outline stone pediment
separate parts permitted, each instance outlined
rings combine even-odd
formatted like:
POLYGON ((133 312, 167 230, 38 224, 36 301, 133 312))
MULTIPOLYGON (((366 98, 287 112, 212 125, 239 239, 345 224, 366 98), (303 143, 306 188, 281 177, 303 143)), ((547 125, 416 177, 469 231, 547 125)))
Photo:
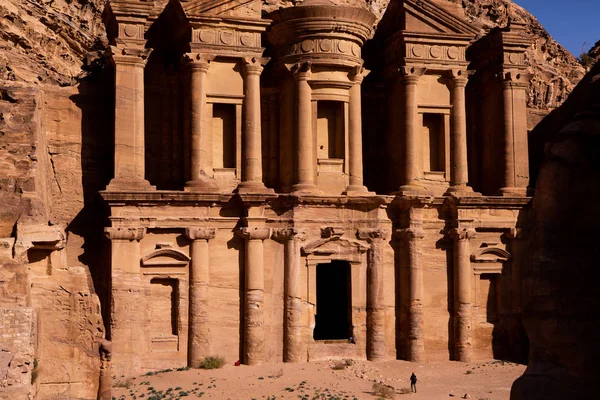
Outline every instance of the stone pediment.
POLYGON ((390 37, 399 32, 415 34, 422 34, 425 36, 443 36, 466 37, 475 38, 479 33, 479 29, 458 16, 445 9, 431 0, 402 0, 391 2, 378 28, 379 37, 383 39, 390 37))
POLYGON ((188 264, 191 259, 188 255, 178 250, 169 248, 164 248, 153 251, 142 258, 141 262, 143 267, 160 266, 184 266, 188 264))
POLYGON ((345 239, 340 237, 329 237, 331 238, 322 239, 312 242, 303 247, 302 250, 304 255, 316 255, 320 256, 341 255, 356 255, 367 251, 368 247, 357 241, 345 239))
POLYGON ((187 15, 191 17, 194 16, 209 16, 227 17, 242 18, 261 19, 261 2, 258 0, 203 0, 181 0, 182 5, 187 15))

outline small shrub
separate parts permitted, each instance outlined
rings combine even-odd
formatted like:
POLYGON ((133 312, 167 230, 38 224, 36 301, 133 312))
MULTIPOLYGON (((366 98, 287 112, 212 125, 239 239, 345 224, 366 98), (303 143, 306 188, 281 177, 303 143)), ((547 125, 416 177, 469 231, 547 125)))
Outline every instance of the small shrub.
POLYGON ((224 366, 226 362, 224 358, 225 357, 217 356, 207 356, 209 357, 204 358, 200 364, 199 363, 199 368, 202 369, 216 369, 220 368, 224 366))
POLYGON ((354 360, 350 359, 345 359, 344 362, 346 366, 350 366, 354 365, 354 360))
POLYGON ((335 370, 344 370, 346 367, 347 366, 346 363, 342 362, 338 362, 331 367, 331 368, 335 370))
POLYGON ((407 394, 411 393, 411 390, 410 389, 405 387, 406 388, 401 388, 399 391, 400 394, 407 394))
POLYGON ((467 369, 466 374, 472 374, 475 372, 471 370, 468 370, 467 369))
POLYGON ((130 387, 133 383, 131 378, 127 378, 129 379, 125 379, 117 381, 114 385, 114 387, 119 388, 125 388, 129 389, 130 387))
POLYGON ((386 399, 394 399, 395 397, 395 389, 391 386, 383 384, 384 383, 375 382, 372 387, 372 391, 373 391, 375 395, 382 397, 386 399))
POLYGON ((276 373, 271 376, 271 378, 279 378, 284 375, 284 373, 283 369, 281 369, 276 372, 276 373))

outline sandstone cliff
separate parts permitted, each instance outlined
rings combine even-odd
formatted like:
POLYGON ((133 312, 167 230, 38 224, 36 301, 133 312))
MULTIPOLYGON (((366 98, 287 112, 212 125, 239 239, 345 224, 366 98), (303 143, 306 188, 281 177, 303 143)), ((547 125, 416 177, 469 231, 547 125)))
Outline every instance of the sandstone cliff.
POLYGON ((512 400, 540 400, 597 398, 597 377, 600 372, 600 311, 600 296, 594 283, 597 276, 597 260, 600 255, 597 226, 600 222, 596 198, 600 193, 600 65, 596 64, 564 104, 548 116, 537 126, 547 151, 539 174, 534 200, 535 218, 531 249, 532 259, 523 270, 523 322, 530 341, 530 360, 525 374, 514 383, 511 395, 512 400))

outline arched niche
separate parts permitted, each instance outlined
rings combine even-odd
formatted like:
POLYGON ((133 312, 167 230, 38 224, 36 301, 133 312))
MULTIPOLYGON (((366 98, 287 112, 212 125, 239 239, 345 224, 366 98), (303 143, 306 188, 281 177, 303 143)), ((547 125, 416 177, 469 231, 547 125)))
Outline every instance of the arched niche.
POLYGON ((144 267, 184 267, 188 264, 191 259, 188 255, 178 250, 174 249, 166 248, 168 249, 159 249, 152 252, 148 254, 141 259, 141 265, 144 267))

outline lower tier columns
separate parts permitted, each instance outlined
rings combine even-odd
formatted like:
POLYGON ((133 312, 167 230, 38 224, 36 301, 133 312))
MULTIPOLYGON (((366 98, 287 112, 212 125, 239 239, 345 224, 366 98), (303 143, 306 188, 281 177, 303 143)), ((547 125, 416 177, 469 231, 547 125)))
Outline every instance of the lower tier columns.
POLYGON ((265 355, 264 316, 264 262, 263 241, 267 239, 271 236, 271 229, 260 227, 245 227, 240 230, 240 235, 246 239, 245 266, 245 288, 244 321, 244 348, 243 362, 248 365, 254 365, 261 364, 264 360, 265 355))
POLYGON ((145 233, 145 228, 105 228, 105 233, 111 241, 111 285, 110 338, 112 342, 112 374, 118 376, 139 374, 142 370, 142 356, 148 351, 145 347, 146 337, 143 320, 144 316, 144 295, 141 278, 140 265, 140 241, 145 233))
POLYGON ((189 300, 188 366, 192 368, 197 368, 203 358, 209 355, 210 349, 209 345, 208 296, 209 274, 209 247, 208 240, 215 238, 216 230, 213 228, 186 228, 186 235, 192 242, 190 248, 190 256, 191 258, 189 270, 190 277, 189 300))
POLYGON ((380 361, 386 359, 385 327, 386 315, 384 300, 384 287, 383 272, 384 262, 383 245, 389 234, 388 230, 380 229, 360 229, 357 235, 359 239, 367 240, 371 246, 368 254, 367 277, 367 359, 371 361, 380 361))
POLYGON ((284 349, 283 362, 297 363, 307 361, 306 349, 303 336, 304 326, 302 318, 303 313, 302 300, 302 291, 300 275, 300 242, 306 239, 306 231, 300 229, 293 228, 289 229, 281 229, 274 232, 274 238, 284 243, 284 311, 285 315, 284 320, 284 349))
POLYGON ((454 361, 470 362, 472 358, 472 296, 471 291, 472 271, 470 259, 470 245, 469 240, 475 237, 475 229, 459 228, 452 230, 451 235, 454 242, 454 266, 453 270, 454 282, 454 305, 453 309, 454 331, 454 361))

